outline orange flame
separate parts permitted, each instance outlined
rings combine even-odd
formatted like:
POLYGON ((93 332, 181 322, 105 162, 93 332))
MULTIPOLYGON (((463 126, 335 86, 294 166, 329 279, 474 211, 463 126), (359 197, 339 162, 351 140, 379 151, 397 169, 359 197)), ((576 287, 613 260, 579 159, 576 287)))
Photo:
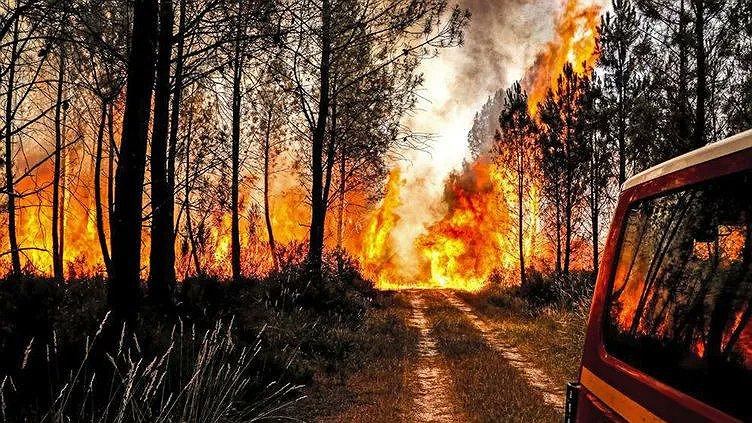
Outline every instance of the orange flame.
MULTIPOLYGON (((406 269, 395 262, 401 260, 392 253, 388 237, 399 219, 398 208, 401 185, 390 179, 387 197, 372 218, 369 235, 379 240, 367 245, 368 256, 366 272, 382 289, 419 288, 449 288, 473 291, 483 288, 495 271, 503 270, 507 273, 519 270, 514 220, 509 211, 515 207, 514 183, 504 168, 492 162, 486 157, 481 157, 473 163, 465 165, 461 172, 451 175, 445 184, 444 213, 417 238, 414 247, 419 252, 417 263, 411 264, 418 269, 406 269), (373 258, 379 258, 381 262, 373 263, 373 258)), ((556 22, 555 37, 538 56, 535 62, 527 72, 523 84, 529 93, 528 104, 532 114, 549 88, 553 86, 566 63, 572 63, 576 72, 580 74, 590 71, 597 58, 597 25, 600 8, 595 5, 583 6, 580 0, 568 0, 556 22)), ((542 246, 540 231, 540 195, 538 183, 534 183, 524 201, 525 219, 523 234, 523 253, 527 262, 534 266, 551 253, 542 246)))
POLYGON ((532 114, 534 115, 539 103, 545 96, 548 89, 555 86, 558 77, 565 64, 571 63, 575 72, 581 75, 591 70, 598 58, 597 47, 597 29, 600 13, 600 6, 596 5, 584 6, 580 0, 567 0, 562 13, 556 21, 555 38, 547 44, 546 49, 539 54, 531 68, 526 73, 522 84, 528 93, 528 103, 532 114))
MULTIPOLYGON (((386 195, 379 206, 371 210, 348 210, 345 216, 345 249, 360 262, 363 272, 382 288, 421 287, 443 287, 473 290, 480 289, 496 269, 515 269, 517 260, 510 208, 512 186, 504 169, 486 159, 480 159, 450 177, 446 184, 440 215, 433 223, 425 227, 414 243, 414 257, 403 257, 394 240, 399 237, 400 209, 410 206, 404 203, 404 176, 398 168, 392 171, 387 186, 386 195)), ((89 147, 82 142, 66 150, 64 265, 68 276, 103 273, 103 264, 96 230, 93 182, 93 166, 89 147)), ((550 42, 527 73, 524 81, 532 110, 553 83, 565 62, 573 62, 577 71, 584 72, 595 62, 597 6, 581 6, 580 0, 568 0, 556 23, 555 39, 550 42)), ((18 193, 39 192, 18 199, 17 229, 23 264, 29 271, 48 275, 52 273, 51 240, 51 198, 52 164, 49 160, 15 188, 18 193)), ((280 246, 303 242, 307 237, 310 212, 305 191, 290 174, 279 172, 272 178, 271 219, 275 237, 280 246)), ((202 272, 221 276, 229 276, 230 238, 230 215, 226 207, 216 204, 209 214, 194 220, 201 251, 196 252, 202 272)), ((249 275, 263 275, 273 268, 267 233, 254 189, 246 187, 241 194, 241 241, 244 272, 249 275)), ((525 206, 530 220, 525 233, 524 250, 528 260, 546 254, 535 240, 539 238, 539 194, 534 186, 525 206)), ((197 273, 190 248, 186 248, 185 219, 183 215, 177 242, 177 273, 180 278, 197 273)), ((337 223, 333 212, 327 219, 327 246, 333 249, 337 223)), ((345 204, 369 205, 363 194, 347 193, 345 204)), ((148 226, 142 232, 144 243, 142 257, 144 272, 148 269, 148 226)), ((0 251, 8 251, 7 233, 0 234, 0 251)), ((0 270, 9 270, 8 254, 0 256, 0 270)), ((102 176, 102 199, 106 198, 106 170, 102 176)), ((92 133, 84 133, 85 139, 92 140, 92 133)))

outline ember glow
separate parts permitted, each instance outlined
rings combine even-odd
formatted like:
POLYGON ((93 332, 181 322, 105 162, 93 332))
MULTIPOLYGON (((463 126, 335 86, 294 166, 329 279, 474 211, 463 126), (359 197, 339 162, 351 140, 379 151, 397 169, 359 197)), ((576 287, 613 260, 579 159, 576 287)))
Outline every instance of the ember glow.
MULTIPOLYGON (((453 121, 439 128, 451 146, 436 145, 437 156, 419 159, 439 166, 440 179, 412 170, 405 163, 396 163, 387 183, 384 198, 376 204, 354 194, 347 194, 344 221, 343 248, 358 260, 365 275, 383 289, 428 288, 481 289, 495 271, 514 272, 518 262, 513 223, 509 211, 514 202, 510 195, 512 184, 501 165, 485 157, 457 166, 467 143, 464 137, 473 114, 481 101, 493 92, 482 92, 460 112, 456 101, 445 100, 446 110, 428 110, 427 120, 453 121)), ((498 89, 520 77, 529 93, 531 111, 554 82, 564 63, 573 62, 576 72, 588 72, 596 58, 596 28, 600 7, 580 0, 565 0, 552 23, 551 40, 538 44, 528 58, 514 59, 506 70, 494 72, 495 78, 506 74, 506 79, 488 82, 498 89)), ((92 155, 82 147, 66 149, 64 183, 64 263, 66 276, 103 274, 104 266, 96 228, 92 155)), ((193 228, 188 232, 185 222, 187 209, 180 204, 183 193, 177 193, 175 215, 179 220, 176 244, 178 278, 184 278, 199 273, 230 276, 230 214, 226 204, 211 204, 209 214, 191 216, 193 228)), ((51 197, 52 161, 48 160, 19 185, 17 224, 22 264, 28 272, 52 275, 51 197)), ((308 235, 309 209, 305 191, 287 165, 280 165, 271 182, 270 217, 275 237, 280 248, 303 243, 308 235)), ((249 276, 266 274, 274 267, 255 181, 249 181, 241 190, 240 228, 243 270, 249 276)), ((528 262, 534 264, 548 255, 540 239, 540 196, 535 186, 525 204, 527 212, 524 247, 528 262)), ((335 205, 327 219, 326 242, 329 249, 337 247, 337 222, 335 205)), ((457 88, 448 91, 444 83, 427 83, 426 97, 451 95, 457 88)), ((143 230, 142 270, 148 269, 149 229, 147 224, 143 230)), ((101 187, 102 198, 107 199, 107 151, 104 158, 101 187)), ((79 129, 79 135, 91 144, 97 128, 79 129)), ((0 256, 1 273, 8 271, 10 257, 0 256)), ((0 239, 0 249, 8 251, 8 236, 3 232, 0 239)), ((104 227, 108 235, 108 212, 104 211, 104 227)), ((188 196, 193 202, 198 193, 188 196)), ((16 169, 19 175, 27 169, 16 169)))

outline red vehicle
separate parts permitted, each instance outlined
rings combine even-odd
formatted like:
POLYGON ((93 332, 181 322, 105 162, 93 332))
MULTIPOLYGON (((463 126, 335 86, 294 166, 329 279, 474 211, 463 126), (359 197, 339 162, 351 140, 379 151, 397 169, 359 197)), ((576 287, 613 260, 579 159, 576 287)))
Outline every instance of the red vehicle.
POLYGON ((663 163, 631 178, 624 183, 605 247, 592 303, 578 382, 568 384, 566 421, 659 421, 682 422, 707 421, 752 421, 752 256, 752 131, 747 131, 663 163))

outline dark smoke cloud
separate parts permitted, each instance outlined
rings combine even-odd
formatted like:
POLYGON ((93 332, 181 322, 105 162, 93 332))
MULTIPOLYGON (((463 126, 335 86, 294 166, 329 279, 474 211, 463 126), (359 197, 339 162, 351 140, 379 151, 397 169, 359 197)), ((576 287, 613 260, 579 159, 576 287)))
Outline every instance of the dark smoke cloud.
POLYGON ((465 45, 449 54, 450 65, 454 65, 456 77, 453 89, 453 102, 477 105, 478 95, 486 97, 505 87, 512 78, 520 78, 525 69, 531 64, 540 48, 551 37, 554 16, 561 6, 557 0, 460 0, 460 7, 469 9, 472 15, 471 21, 465 35, 465 45))

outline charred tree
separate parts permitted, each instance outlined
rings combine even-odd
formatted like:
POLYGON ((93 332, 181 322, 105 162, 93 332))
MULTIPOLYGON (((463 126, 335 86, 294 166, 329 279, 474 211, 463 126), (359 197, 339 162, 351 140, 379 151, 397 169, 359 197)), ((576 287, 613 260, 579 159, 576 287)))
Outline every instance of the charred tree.
MULTIPOLYGON (((56 96, 54 121, 55 135, 52 210, 52 243, 53 273, 55 281, 62 282, 64 277, 63 272, 64 209, 64 200, 61 196, 61 182, 66 177, 63 173, 64 147, 64 132, 63 125, 64 101, 63 96, 66 65, 64 47, 61 43, 59 53, 58 72, 56 84, 56 96)), ((64 191, 62 195, 64 198, 64 191)))
POLYGON ((108 103, 102 99, 101 108, 97 130, 94 169, 94 188, 95 214, 97 234, 103 260, 107 274, 111 275, 111 263, 104 224, 104 212, 102 198, 102 189, 101 182, 102 166, 104 150, 104 143, 105 129, 107 122, 108 103))
POLYGON ((4 161, 5 167, 5 188, 7 199, 9 252, 11 257, 11 274, 16 276, 21 274, 20 253, 17 240, 16 227, 16 209, 13 164, 14 158, 13 139, 14 101, 15 80, 17 61, 18 61, 19 27, 18 17, 13 21, 12 38, 9 48, 10 52, 10 58, 7 73, 7 87, 5 109, 5 131, 4 135, 5 153, 4 161))
POLYGON ((241 47, 242 25, 241 10, 239 9, 235 19, 235 36, 232 63, 233 70, 232 85, 232 98, 231 111, 232 115, 231 144, 231 170, 232 174, 231 179, 231 261, 232 277, 235 282, 241 278, 241 251, 239 221, 239 196, 240 174, 240 127, 242 99, 241 86, 243 74, 243 64, 241 47))
POLYGON ((278 271, 280 267, 278 258, 271 217, 270 202, 269 198, 270 194, 271 152, 272 147, 271 142, 271 131, 274 112, 271 105, 268 110, 263 142, 263 194, 264 216, 270 251, 272 256, 274 268, 278 271))
POLYGON ((312 179, 311 192, 311 216, 308 258, 308 270, 314 280, 320 279, 324 242, 324 235, 327 205, 327 200, 324 196, 324 149, 326 141, 327 123, 330 106, 330 93, 331 49, 332 45, 331 32, 331 9, 329 0, 322 0, 321 52, 319 61, 320 77, 320 85, 316 123, 312 133, 311 158, 311 175, 312 179))
POLYGON ((154 114, 151 143, 151 195, 152 215, 150 265, 148 285, 150 298, 154 303, 165 305, 170 304, 175 282, 175 254, 173 226, 173 189, 169 184, 167 172, 170 90, 170 70, 172 43, 173 19, 172 0, 161 0, 159 15, 159 41, 154 98, 154 114))
POLYGON ((142 298, 142 289, 140 281, 140 271, 142 215, 142 199, 148 134, 153 86, 155 77, 155 54, 157 35, 156 29, 158 10, 156 0, 135 0, 133 12, 133 24, 127 70, 127 87, 119 159, 115 177, 115 199, 111 225, 112 273, 110 277, 108 299, 118 318, 133 319, 142 298))

